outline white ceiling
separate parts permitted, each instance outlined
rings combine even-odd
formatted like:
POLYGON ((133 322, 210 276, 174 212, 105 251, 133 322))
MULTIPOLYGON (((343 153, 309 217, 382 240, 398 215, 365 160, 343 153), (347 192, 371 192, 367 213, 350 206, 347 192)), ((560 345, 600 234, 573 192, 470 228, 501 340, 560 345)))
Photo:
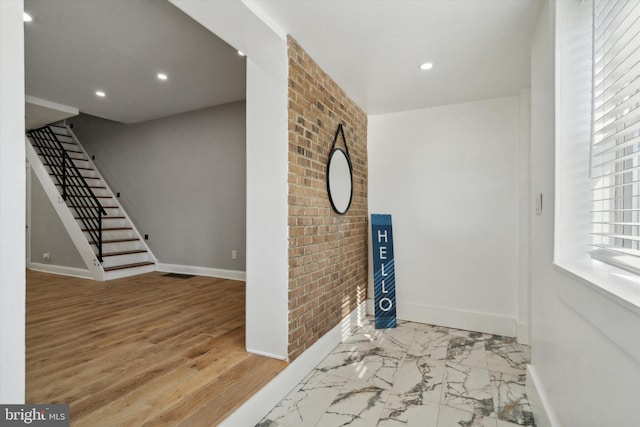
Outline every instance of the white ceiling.
MULTIPOLYGON (((538 0, 226 0, 243 2, 285 34, 291 34, 334 80, 369 114, 380 114, 518 94, 520 90, 530 86, 530 36, 542 2, 538 0), (424 61, 434 62, 434 69, 424 72, 417 68, 424 61)), ((30 96, 78 108, 82 112, 125 123, 132 123, 245 99, 245 61, 229 46, 164 0, 25 0, 25 10, 33 15, 34 21, 25 25, 26 93, 30 96), (170 76, 167 82, 158 81, 154 75, 162 70, 170 76), (97 88, 107 92, 105 99, 94 96, 97 88)))
POLYGON ((336 82, 369 114, 387 113, 517 94, 521 89, 530 87, 530 38, 542 1, 536 0, 243 0, 252 7, 259 10, 285 32, 291 34, 336 82), (427 61, 433 62, 434 69, 424 72, 419 70, 419 65, 427 61))
POLYGON ((32 15, 33 21, 25 24, 25 43, 26 95, 78 108, 81 112, 125 123, 133 123, 240 100, 245 98, 245 60, 235 50, 166 1, 150 0, 25 0, 25 11, 32 15), (156 79, 157 72, 165 72, 169 77, 166 82, 156 79), (104 90, 107 96, 99 99, 95 94, 95 90, 104 90))

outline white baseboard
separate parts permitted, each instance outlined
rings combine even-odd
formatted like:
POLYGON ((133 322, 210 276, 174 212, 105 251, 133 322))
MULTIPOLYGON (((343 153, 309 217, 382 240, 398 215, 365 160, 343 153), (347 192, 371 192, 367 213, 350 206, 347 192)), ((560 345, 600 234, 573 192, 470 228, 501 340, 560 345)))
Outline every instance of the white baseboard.
POLYGON ((249 354, 250 353, 257 355, 279 360, 287 361, 287 358, 282 356, 269 353, 258 350, 252 349, 247 347, 246 350, 249 354))
POLYGON ((528 345, 530 345, 529 330, 529 325, 525 323, 522 323, 518 322, 517 325, 517 334, 516 336, 518 343, 528 345))
POLYGON ((526 394, 534 416, 535 424, 538 427, 561 427, 552 409, 534 365, 527 365, 526 378, 526 394))
POLYGON ((174 273, 195 275, 212 277, 235 280, 242 281, 246 281, 246 275, 245 271, 230 270, 193 266, 170 264, 157 262, 156 271, 174 273))
POLYGON ((92 274, 89 270, 79 268, 63 266, 47 264, 31 262, 27 263, 27 268, 31 270, 55 274, 90 279, 97 280, 92 274))
POLYGON ((320 363, 355 327, 362 324, 365 317, 365 302, 347 316, 335 327, 322 337, 288 366, 270 382, 253 396, 219 425, 221 427, 252 426, 257 424, 278 403, 320 363))
MULTIPOLYGON (((512 337, 516 337, 516 319, 490 314, 458 310, 397 301, 397 318, 403 320, 436 325, 493 334, 512 337)), ((370 315, 374 315, 374 303, 372 299, 367 299, 367 311, 370 315)))

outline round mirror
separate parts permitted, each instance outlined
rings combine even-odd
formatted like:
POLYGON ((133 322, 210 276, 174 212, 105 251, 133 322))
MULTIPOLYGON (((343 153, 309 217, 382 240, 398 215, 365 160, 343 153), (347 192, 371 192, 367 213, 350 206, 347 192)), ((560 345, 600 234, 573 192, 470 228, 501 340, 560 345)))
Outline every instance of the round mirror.
POLYGON ((330 153, 327 169, 327 188, 331 204, 335 212, 342 214, 346 213, 350 206, 352 198, 353 183, 352 182, 352 169, 350 160, 345 152, 340 149, 335 149, 330 153))

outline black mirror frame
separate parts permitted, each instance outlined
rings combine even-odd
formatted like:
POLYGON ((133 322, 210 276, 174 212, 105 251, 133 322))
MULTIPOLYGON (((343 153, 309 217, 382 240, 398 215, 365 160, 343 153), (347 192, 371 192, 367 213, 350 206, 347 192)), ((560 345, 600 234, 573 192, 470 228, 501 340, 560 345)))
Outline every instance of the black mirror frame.
POLYGON ((353 169, 351 160, 342 125, 339 123, 328 158, 326 170, 326 182, 328 197, 334 212, 340 215, 343 215, 347 213, 351 205, 353 198, 353 169), (349 167, 350 187, 350 194, 348 203, 343 212, 339 211, 335 205, 331 193, 329 178, 330 165, 333 157, 337 150, 338 151, 342 152, 346 158, 349 167), (345 150, 335 147, 338 140, 338 135, 341 135, 345 150))

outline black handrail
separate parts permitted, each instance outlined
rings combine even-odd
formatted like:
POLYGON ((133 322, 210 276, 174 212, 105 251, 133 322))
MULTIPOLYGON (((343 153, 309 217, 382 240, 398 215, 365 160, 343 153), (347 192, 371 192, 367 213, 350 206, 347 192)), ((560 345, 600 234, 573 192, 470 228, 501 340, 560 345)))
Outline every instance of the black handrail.
POLYGON ((98 249, 98 259, 101 263, 103 257, 102 244, 102 216, 107 213, 65 149, 57 136, 50 126, 45 126, 38 129, 28 131, 27 135, 32 139, 33 145, 44 159, 58 183, 62 188, 62 196, 69 206, 75 209, 91 239, 98 249))

